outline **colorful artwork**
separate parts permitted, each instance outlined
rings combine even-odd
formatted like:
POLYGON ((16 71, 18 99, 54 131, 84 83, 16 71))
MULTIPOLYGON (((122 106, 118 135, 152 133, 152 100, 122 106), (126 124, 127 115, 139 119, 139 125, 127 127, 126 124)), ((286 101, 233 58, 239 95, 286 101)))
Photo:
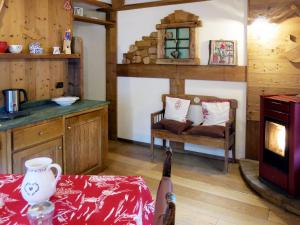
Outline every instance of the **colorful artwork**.
POLYGON ((236 41, 224 40, 211 40, 210 43, 210 55, 209 64, 214 65, 236 65, 237 63, 237 43, 236 41))

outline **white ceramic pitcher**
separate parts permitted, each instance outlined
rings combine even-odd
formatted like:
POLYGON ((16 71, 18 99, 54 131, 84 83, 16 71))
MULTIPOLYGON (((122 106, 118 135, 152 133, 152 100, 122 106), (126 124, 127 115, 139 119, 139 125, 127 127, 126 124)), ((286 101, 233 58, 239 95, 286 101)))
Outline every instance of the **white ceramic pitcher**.
POLYGON ((26 173, 21 186, 21 192, 24 199, 31 205, 45 201, 49 200, 50 197, 55 194, 56 190, 56 185, 58 180, 61 175, 61 167, 57 164, 52 164, 52 159, 45 157, 39 157, 41 158, 36 158, 29 160, 25 161, 26 173), (56 168, 57 172, 56 178, 50 168, 56 168))

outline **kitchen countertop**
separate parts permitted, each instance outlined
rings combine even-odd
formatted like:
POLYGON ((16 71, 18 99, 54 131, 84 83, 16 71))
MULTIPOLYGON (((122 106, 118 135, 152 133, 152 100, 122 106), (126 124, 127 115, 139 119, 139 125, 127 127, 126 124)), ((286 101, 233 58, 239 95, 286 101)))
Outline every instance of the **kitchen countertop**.
MULTIPOLYGON (((83 111, 107 105, 110 103, 107 101, 83 100, 78 101, 70 106, 60 106, 53 102, 49 100, 43 101, 29 102, 22 105, 22 111, 30 113, 29 115, 23 117, 17 118, 10 120, 0 120, 0 131, 4 131, 15 128, 39 122, 45 120, 51 119, 74 113, 83 111)), ((4 110, 3 107, 0 112, 4 110)))

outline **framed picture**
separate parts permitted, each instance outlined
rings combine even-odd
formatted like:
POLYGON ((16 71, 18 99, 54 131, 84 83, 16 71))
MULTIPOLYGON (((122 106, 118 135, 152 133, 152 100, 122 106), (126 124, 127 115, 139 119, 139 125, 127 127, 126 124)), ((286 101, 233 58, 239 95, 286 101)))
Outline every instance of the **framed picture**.
POLYGON ((74 15, 83 16, 83 8, 81 7, 74 7, 74 15))
POLYGON ((210 51, 209 64, 212 65, 237 65, 237 41, 229 40, 211 40, 210 42, 209 53, 210 51))

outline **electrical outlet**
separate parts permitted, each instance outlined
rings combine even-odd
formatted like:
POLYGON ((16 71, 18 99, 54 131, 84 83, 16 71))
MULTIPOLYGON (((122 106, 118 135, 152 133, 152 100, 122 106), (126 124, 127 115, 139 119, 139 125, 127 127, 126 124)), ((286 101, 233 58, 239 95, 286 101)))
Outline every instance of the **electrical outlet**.
POLYGON ((56 85, 56 89, 63 88, 64 87, 64 83, 62 82, 57 82, 56 85))

